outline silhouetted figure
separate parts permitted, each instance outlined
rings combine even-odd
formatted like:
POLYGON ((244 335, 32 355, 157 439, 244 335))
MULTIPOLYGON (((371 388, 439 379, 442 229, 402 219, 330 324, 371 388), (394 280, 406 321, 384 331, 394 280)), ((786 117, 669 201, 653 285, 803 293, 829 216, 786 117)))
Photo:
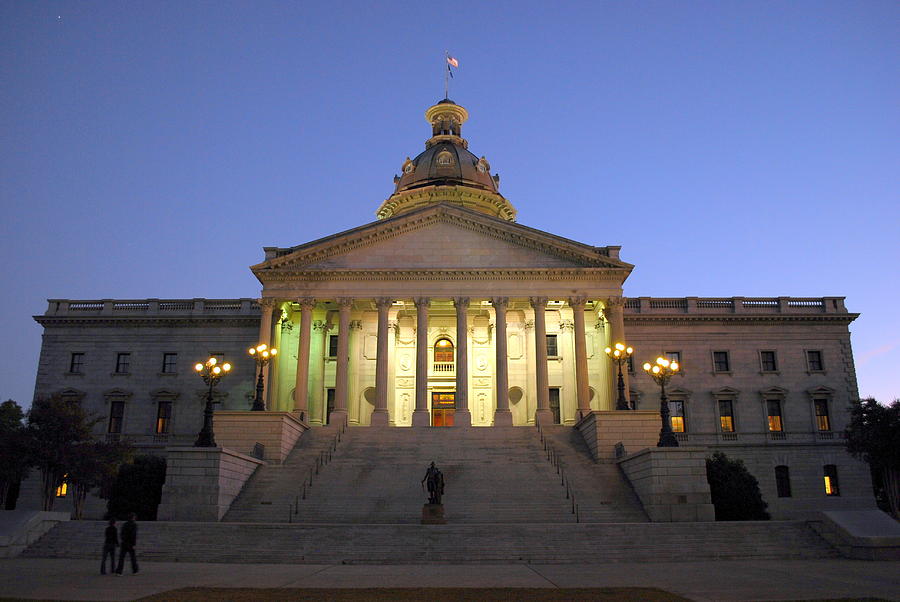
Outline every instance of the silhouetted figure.
POLYGON ((137 534, 137 526, 135 522, 135 513, 130 513, 126 522, 122 525, 121 532, 121 547, 118 564, 116 572, 119 576, 123 573, 124 561, 126 554, 130 554, 131 565, 133 574, 138 573, 138 565, 136 560, 135 549, 137 534))
POLYGON ((103 547, 100 574, 106 575, 106 558, 109 557, 109 572, 113 574, 116 570, 116 563, 115 552, 119 542, 115 519, 110 519, 104 533, 104 542, 103 547))
POLYGON ((427 489, 429 496, 429 504, 441 504, 441 500, 444 490, 444 480, 443 475, 440 470, 436 468, 434 462, 431 462, 421 482, 427 489))

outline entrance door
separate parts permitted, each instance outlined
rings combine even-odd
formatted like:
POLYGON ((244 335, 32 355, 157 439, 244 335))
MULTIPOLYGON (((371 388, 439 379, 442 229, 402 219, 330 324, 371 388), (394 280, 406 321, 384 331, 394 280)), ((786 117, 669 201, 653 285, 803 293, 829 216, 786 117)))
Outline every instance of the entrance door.
POLYGON ((336 388, 326 388, 326 409, 325 424, 330 424, 330 416, 335 406, 335 396, 336 388))
POLYGON ((439 427, 451 427, 454 423, 455 399, 455 392, 436 392, 432 394, 432 426, 439 427))

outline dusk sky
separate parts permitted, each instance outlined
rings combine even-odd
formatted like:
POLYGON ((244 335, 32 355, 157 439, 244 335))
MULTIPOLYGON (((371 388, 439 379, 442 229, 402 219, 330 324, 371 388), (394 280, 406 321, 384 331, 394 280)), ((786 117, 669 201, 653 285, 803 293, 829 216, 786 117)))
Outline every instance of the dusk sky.
POLYGON ((0 185, 3 294, 0 298, 0 340, 8 351, 0 367, 0 398, 31 403, 42 330, 30 316, 46 311, 46 298, 94 299, 259 297, 260 286, 247 267, 263 259, 262 246, 292 246, 372 221, 404 159, 420 153, 430 132, 423 111, 443 97, 444 51, 460 60, 449 96, 471 112, 463 132, 476 156, 486 155, 523 224, 593 245, 622 245, 621 259, 637 265, 625 288, 626 296, 845 296, 848 309, 862 315, 850 326, 861 395, 888 401, 898 397, 900 221, 900 1, 820 2, 430 2, 53 2, 0 0, 0 185))

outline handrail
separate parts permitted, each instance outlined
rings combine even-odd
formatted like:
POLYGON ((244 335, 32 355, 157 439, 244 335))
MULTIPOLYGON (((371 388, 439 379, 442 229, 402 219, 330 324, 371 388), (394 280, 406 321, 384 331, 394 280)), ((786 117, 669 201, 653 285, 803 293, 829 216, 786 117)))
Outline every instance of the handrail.
POLYGON ((332 461, 337 449, 338 445, 342 440, 348 426, 347 421, 343 420, 338 425, 337 431, 328 444, 325 449, 321 450, 315 459, 314 465, 310 469, 308 477, 303 480, 293 503, 289 505, 290 510, 289 515, 289 522, 292 522, 292 517, 299 514, 299 506, 301 500, 305 500, 313 484, 314 476, 319 474, 322 468, 332 461))
POLYGON ((556 469, 557 473, 560 477, 560 485, 566 488, 566 499, 571 500, 571 511, 575 518, 575 523, 580 523, 580 512, 576 497, 565 471, 565 466, 554 446, 547 439, 539 420, 535 422, 547 461, 556 469))

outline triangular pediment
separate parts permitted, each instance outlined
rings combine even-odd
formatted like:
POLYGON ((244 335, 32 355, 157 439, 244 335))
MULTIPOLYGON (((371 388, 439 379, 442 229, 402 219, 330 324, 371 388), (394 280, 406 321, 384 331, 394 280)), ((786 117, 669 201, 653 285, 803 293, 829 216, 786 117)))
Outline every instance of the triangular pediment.
POLYGON ((386 270, 502 269, 603 268, 630 272, 632 266, 610 255, 609 247, 595 247, 455 206, 440 204, 393 218, 371 223, 352 230, 288 249, 266 250, 275 255, 252 268, 258 277, 276 271, 386 270))

